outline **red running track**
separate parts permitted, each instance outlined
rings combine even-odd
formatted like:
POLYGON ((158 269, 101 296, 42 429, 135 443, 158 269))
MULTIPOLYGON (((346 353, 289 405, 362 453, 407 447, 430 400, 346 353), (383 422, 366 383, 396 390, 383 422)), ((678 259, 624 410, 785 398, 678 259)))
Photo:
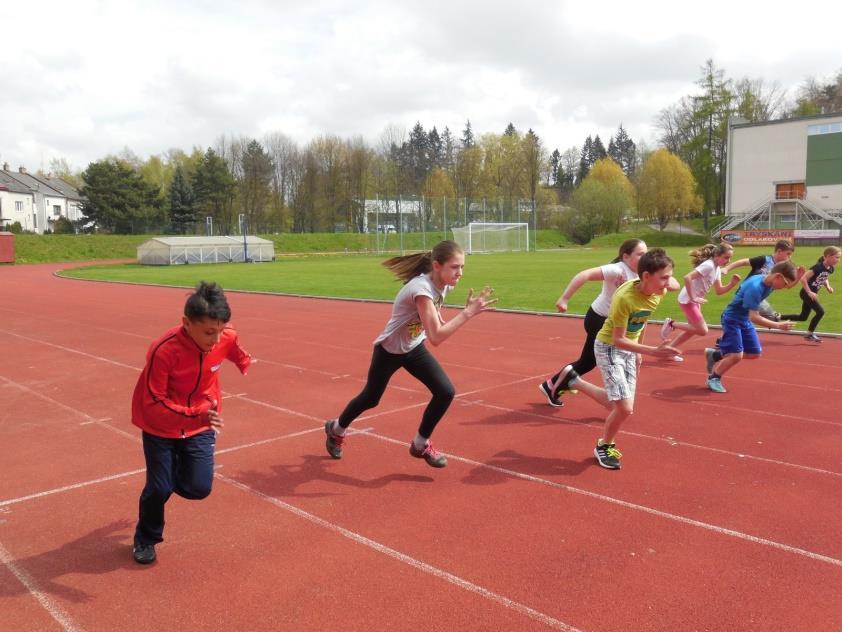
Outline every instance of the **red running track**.
POLYGON ((356 421, 342 461, 332 461, 324 452, 322 422, 335 415, 363 384, 372 340, 388 317, 389 305, 230 293, 234 321, 245 345, 259 360, 247 378, 224 368, 226 428, 218 443, 218 473, 213 494, 198 504, 173 497, 157 564, 144 568, 131 561, 130 547, 144 467, 138 433, 129 420, 129 399, 149 342, 178 321, 186 290, 68 281, 51 276, 56 266, 0 267, 0 630, 421 630, 834 630, 842 569, 840 482, 842 341, 829 339, 815 347, 795 336, 763 335, 764 359, 739 365, 726 379, 727 395, 706 391, 700 341, 690 348, 682 365, 647 361, 641 374, 636 411, 617 441, 625 456, 621 472, 599 469, 591 455, 604 412, 584 395, 572 396, 563 410, 548 407, 535 386, 578 352, 583 337, 581 320, 495 313, 477 318, 435 352, 460 393, 434 436, 451 461, 445 470, 434 470, 406 453, 428 395, 414 379, 399 373, 378 408, 356 421))

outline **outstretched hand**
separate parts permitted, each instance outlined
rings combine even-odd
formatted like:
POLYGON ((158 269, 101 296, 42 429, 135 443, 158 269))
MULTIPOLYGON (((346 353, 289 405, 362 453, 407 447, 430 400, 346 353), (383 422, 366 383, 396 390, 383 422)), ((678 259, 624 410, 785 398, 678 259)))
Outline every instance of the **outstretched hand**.
POLYGON ((481 292, 475 297, 473 287, 469 291, 464 310, 466 314, 470 318, 482 312, 494 309, 492 305, 497 302, 496 298, 492 299, 490 298, 494 291, 494 289, 486 285, 481 292))
POLYGON ((666 357, 681 356, 683 352, 679 348, 671 346, 668 343, 671 341, 667 341, 656 347, 653 354, 658 357, 666 357))
POLYGON ((733 274, 731 278, 731 284, 736 284, 740 282, 741 278, 742 277, 738 274, 733 274))

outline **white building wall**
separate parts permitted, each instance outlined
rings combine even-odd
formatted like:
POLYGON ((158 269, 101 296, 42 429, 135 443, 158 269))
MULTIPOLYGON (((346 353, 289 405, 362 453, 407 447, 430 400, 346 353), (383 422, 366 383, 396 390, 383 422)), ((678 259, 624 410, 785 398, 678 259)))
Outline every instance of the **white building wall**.
MULTIPOLYGON (((775 184, 790 182, 806 182, 808 125, 816 124, 816 119, 809 118, 794 121, 732 128, 729 149, 729 160, 728 193, 726 200, 726 214, 737 214, 751 211, 770 198, 775 198, 775 184)), ((808 187, 806 193, 807 199, 827 209, 842 208, 842 185, 808 187)), ((835 119, 824 119, 820 122, 836 122, 835 119)))
POLYGON ((33 222, 32 218, 35 211, 33 205, 33 196, 29 194, 5 191, 0 191, 0 204, 2 207, 2 216, 4 220, 9 220, 5 224, 9 225, 15 222, 19 222, 24 230, 33 230, 33 222))

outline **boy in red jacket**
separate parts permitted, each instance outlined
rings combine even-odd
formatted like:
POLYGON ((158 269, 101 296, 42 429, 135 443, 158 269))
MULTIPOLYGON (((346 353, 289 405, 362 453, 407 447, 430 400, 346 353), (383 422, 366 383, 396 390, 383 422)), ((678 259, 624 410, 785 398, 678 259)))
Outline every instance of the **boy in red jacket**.
POLYGON ((139 518, 134 538, 133 557, 139 564, 150 564, 156 560, 155 545, 163 540, 164 506, 173 492, 187 499, 203 499, 209 495, 212 485, 216 434, 223 425, 218 371, 225 359, 231 360, 246 375, 252 357, 240 347, 235 329, 227 325, 231 312, 221 287, 202 281, 186 301, 182 325, 168 331, 151 345, 147 353, 146 364, 134 390, 132 405, 132 423, 141 428, 146 466, 146 482, 139 500, 139 518))

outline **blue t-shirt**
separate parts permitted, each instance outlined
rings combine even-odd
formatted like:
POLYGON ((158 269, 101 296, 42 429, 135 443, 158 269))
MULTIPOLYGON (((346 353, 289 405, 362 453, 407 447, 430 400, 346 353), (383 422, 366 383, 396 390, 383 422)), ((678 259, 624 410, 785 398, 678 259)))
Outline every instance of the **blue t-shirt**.
POLYGON ((745 320, 749 319, 749 311, 753 310, 757 311, 761 302, 768 297, 772 291, 771 287, 764 284, 765 276, 758 274, 747 278, 741 284, 737 293, 721 315, 723 319, 728 318, 732 319, 745 320))

